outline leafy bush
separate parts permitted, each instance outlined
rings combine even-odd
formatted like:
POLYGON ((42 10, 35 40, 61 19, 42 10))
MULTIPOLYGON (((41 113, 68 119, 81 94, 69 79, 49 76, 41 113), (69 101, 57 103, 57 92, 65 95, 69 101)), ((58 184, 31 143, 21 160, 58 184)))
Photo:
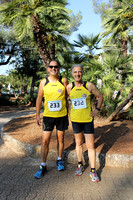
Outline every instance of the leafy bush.
POLYGON ((24 103, 27 104, 30 102, 30 95, 28 94, 27 93, 24 97, 24 103))
POLYGON ((30 94, 26 94, 24 97, 24 103, 27 104, 30 102, 31 102, 34 107, 36 103, 37 93, 34 93, 33 99, 31 99, 30 94))
POLYGON ((0 97, 0 105, 3 106, 9 106, 14 104, 11 102, 10 101, 10 97, 11 96, 2 94, 0 97))
POLYGON ((132 106, 131 106, 129 111, 128 114, 129 118, 132 119, 133 119, 133 103, 132 106))
POLYGON ((105 116, 109 116, 116 108, 119 102, 120 102, 120 98, 116 98, 116 99, 113 98, 114 90, 111 90, 111 88, 102 88, 101 93, 102 91, 103 97, 103 105, 101 109, 101 115, 105 116), (109 90, 108 92, 106 91, 109 90))

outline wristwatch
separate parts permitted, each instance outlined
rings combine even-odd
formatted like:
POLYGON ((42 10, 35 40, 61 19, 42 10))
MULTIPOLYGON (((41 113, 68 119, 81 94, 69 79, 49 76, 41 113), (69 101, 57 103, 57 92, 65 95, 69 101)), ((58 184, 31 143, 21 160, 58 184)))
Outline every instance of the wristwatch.
POLYGON ((96 110, 100 111, 100 108, 96 107, 96 110))

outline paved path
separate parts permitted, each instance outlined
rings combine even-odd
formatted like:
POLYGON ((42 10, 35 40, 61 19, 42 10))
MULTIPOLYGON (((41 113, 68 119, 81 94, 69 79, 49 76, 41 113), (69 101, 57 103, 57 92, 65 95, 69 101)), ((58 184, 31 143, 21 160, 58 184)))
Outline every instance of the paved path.
POLYGON ((36 112, 34 107, 30 108, 32 109, 28 108, 23 110, 20 109, 20 110, 7 111, 3 112, 0 113, 0 128, 1 130, 2 126, 4 126, 4 124, 5 124, 14 118, 23 116, 33 114, 36 112))
MULTIPOLYGON (((13 151, 12 153, 11 149, 4 145, 2 138, 1 140, 2 127, 7 123, 14 118, 23 116, 33 114, 36 112, 35 107, 30 108, 26 107, 28 108, 18 110, 17 108, 17 110, 9 111, 5 111, 0 113, 0 155, 9 155, 10 157, 10 153, 13 154, 13 151)), ((0 199, 1 200, 1 197, 0 199)))
MULTIPOLYGON (((82 176, 75 176, 74 174, 76 166, 71 164, 66 164, 65 172, 58 172, 54 161, 48 161, 48 174, 40 180, 34 179, 34 174, 38 169, 40 163, 40 159, 36 158, 24 157, 20 154, 14 152, 2 143, 2 140, 0 140, 0 200, 45 200, 107 200, 133 200, 133 169, 116 168, 112 168, 106 167, 98 169, 98 173, 100 177, 101 181, 98 183, 94 183, 90 180, 89 173, 89 168, 88 166, 82 176)), ((33 113, 36 111, 32 111, 26 110, 24 111, 20 110, 20 111, 0 113, 0 129, 7 122, 15 117, 33 113)))
POLYGON ((0 155, 0 200, 62 200, 133 200, 133 170, 129 169, 119 168, 113 168, 105 167, 101 174, 101 181, 98 183, 94 183, 90 180, 89 173, 89 166, 85 171, 82 176, 75 176, 74 174, 76 166, 71 164, 67 164, 64 172, 59 172, 57 171, 55 162, 48 161, 48 172, 41 180, 34 179, 34 174, 38 169, 39 164, 40 160, 27 157, 22 157, 21 155, 15 154, 10 152, 10 155, 0 155))
POLYGON ((26 109, 22 110, 21 109, 19 110, 8 111, 2 112, 0 114, 0 144, 1 144, 3 143, 1 139, 1 135, 2 127, 7 123, 14 118, 15 118, 27 115, 34 114, 36 112, 35 107, 32 107, 31 109, 27 107, 26 109))

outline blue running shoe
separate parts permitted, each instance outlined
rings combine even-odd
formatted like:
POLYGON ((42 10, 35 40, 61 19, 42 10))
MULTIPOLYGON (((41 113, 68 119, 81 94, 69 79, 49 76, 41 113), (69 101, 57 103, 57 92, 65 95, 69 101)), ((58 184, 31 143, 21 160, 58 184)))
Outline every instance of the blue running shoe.
POLYGON ((47 167, 46 166, 42 166, 40 165, 39 171, 35 173, 34 177, 38 179, 42 178, 47 172, 47 167))
POLYGON ((57 160, 56 164, 58 169, 58 171, 64 171, 64 162, 61 160, 57 160))

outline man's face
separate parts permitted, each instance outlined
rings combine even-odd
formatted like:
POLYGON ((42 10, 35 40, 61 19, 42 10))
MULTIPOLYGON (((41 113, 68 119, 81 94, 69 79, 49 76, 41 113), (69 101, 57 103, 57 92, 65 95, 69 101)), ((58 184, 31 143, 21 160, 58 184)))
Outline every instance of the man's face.
POLYGON ((58 75, 59 71, 59 67, 57 62, 55 61, 51 61, 49 64, 48 68, 47 68, 49 75, 53 75, 54 76, 58 75))
POLYGON ((76 65, 73 69, 72 74, 75 80, 75 81, 80 82, 82 79, 82 71, 81 67, 77 66, 76 65))

